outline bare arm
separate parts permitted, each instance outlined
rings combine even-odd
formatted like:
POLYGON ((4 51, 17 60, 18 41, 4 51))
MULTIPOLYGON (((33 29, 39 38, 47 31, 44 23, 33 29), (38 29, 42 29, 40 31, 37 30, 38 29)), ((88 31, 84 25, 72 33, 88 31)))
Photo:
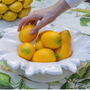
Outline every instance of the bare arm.
POLYGON ((32 34, 33 34, 40 30, 41 28, 55 20, 57 17, 65 11, 69 9, 70 8, 68 4, 63 0, 59 0, 56 4, 48 8, 43 9, 35 11, 31 14, 28 16, 24 17, 21 21, 19 25, 18 30, 19 32, 21 30, 22 26, 25 26, 30 23, 31 24, 36 24, 36 27, 29 33, 32 34), (40 23, 39 21, 38 25, 37 23, 40 19, 40 23))
POLYGON ((52 22, 60 15, 71 7, 72 7, 74 1, 74 5, 78 5, 76 4, 79 3, 85 0, 59 0, 57 3, 52 6, 48 8, 43 9, 35 11, 31 14, 30 15, 23 18, 20 23, 18 27, 18 31, 20 31, 23 25, 24 26, 25 26, 29 24, 29 23, 32 24, 37 24, 35 27, 30 33, 31 34, 33 34, 37 32, 43 27, 52 22), (38 24, 37 23, 39 20, 40 22, 38 24))

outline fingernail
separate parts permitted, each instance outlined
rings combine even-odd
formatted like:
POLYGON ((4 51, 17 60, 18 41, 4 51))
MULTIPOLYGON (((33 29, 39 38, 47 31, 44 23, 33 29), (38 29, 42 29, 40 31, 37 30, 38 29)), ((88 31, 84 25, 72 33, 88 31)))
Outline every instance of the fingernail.
POLYGON ((30 33, 31 35, 34 34, 34 31, 31 31, 30 33))

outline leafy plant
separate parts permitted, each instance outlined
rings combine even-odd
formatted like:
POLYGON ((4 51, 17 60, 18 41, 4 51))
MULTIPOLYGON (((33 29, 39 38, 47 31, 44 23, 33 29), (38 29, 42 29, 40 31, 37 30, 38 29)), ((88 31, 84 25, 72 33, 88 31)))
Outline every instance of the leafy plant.
POLYGON ((86 17, 84 16, 89 17, 90 17, 90 14, 83 14, 82 16, 86 17))
POLYGON ((90 13, 90 10, 83 9, 79 8, 75 8, 77 9, 70 9, 73 11, 84 13, 90 13))
POLYGON ((81 68, 78 72, 78 74, 79 74, 81 79, 89 78, 90 76, 90 63, 86 63, 88 64, 86 66, 81 68))
POLYGON ((67 82, 63 84, 60 88, 61 89, 71 89, 71 86, 68 82, 67 80, 67 82))
POLYGON ((90 79, 87 79, 83 80, 77 83, 85 84, 86 85, 90 84, 90 79))
POLYGON ((68 78, 72 80, 75 79, 79 79, 80 78, 79 74, 75 73, 73 74, 68 78))
POLYGON ((58 81, 54 82, 46 83, 49 85, 58 85, 62 84, 58 81))
POLYGON ((12 71, 12 69, 7 63, 7 61, 1 61, 0 64, 1 69, 5 71, 12 71))
POLYGON ((82 33, 80 34, 90 36, 89 34, 82 33))
POLYGON ((10 85, 15 85, 19 83, 18 81, 18 83, 14 83, 11 77, 7 74, 0 72, 0 89, 11 89, 15 88, 10 85))
POLYGON ((90 18, 80 18, 80 25, 83 26, 88 26, 87 23, 90 23, 90 18))
POLYGON ((26 85, 25 85, 23 77, 20 82, 19 89, 30 89, 30 87, 26 85))

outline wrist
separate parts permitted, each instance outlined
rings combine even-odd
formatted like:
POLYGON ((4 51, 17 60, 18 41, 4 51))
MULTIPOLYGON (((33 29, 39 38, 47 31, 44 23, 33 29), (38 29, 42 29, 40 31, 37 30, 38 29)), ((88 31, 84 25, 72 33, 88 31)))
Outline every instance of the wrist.
POLYGON ((56 18, 57 17, 70 8, 70 7, 66 2, 65 0, 59 0, 56 4, 52 6, 52 8, 54 12, 52 13, 56 14, 56 18))

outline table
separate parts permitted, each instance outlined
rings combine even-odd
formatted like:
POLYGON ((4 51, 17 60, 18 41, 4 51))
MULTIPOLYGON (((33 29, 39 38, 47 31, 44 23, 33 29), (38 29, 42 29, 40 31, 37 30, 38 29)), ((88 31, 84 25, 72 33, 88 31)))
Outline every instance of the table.
MULTIPOLYGON (((89 80, 90 72, 89 74, 90 70, 90 63, 87 64, 87 65, 84 63, 81 68, 78 72, 80 73, 78 74, 79 73, 74 73, 64 79, 63 80, 49 83, 39 83, 32 81, 29 80, 25 77, 23 75, 20 69, 14 70, 9 67, 5 61, 1 61, 3 62, 0 62, 0 68, 1 66, 0 73, 0 88, 7 89, 19 88, 20 89, 32 89, 30 88, 37 89, 51 89, 49 88, 54 89, 71 89, 69 88, 76 89, 88 89, 90 88, 89 84, 90 86, 90 78, 89 80), (81 75, 81 79, 80 77, 81 75)), ((84 13, 77 12, 69 10, 67 11, 60 16, 53 22, 49 25, 51 25, 53 29, 56 29, 62 26, 71 27, 75 28, 80 30, 83 35, 88 34, 89 36, 90 32, 90 26, 89 22, 90 22, 89 18, 90 17, 82 17, 82 16, 84 13), (85 18, 86 18, 86 19, 83 20, 79 18, 85 18), (88 18, 89 21, 84 21, 87 20, 87 19, 88 18), (80 23, 81 21, 81 25, 80 23)), ((58 1, 59 0, 41 0, 41 2, 36 1, 34 0, 33 4, 32 2, 32 7, 33 7, 31 12, 34 12, 32 11, 37 10, 48 7, 52 5, 58 1)), ((0 31, 2 34, 3 29, 10 27, 17 26, 19 25, 20 21, 20 19, 18 19, 12 22, 7 22, 3 20, 0 20, 0 31)), ((85 2, 84 2, 77 7, 74 8, 90 9, 89 3, 85 2)))

